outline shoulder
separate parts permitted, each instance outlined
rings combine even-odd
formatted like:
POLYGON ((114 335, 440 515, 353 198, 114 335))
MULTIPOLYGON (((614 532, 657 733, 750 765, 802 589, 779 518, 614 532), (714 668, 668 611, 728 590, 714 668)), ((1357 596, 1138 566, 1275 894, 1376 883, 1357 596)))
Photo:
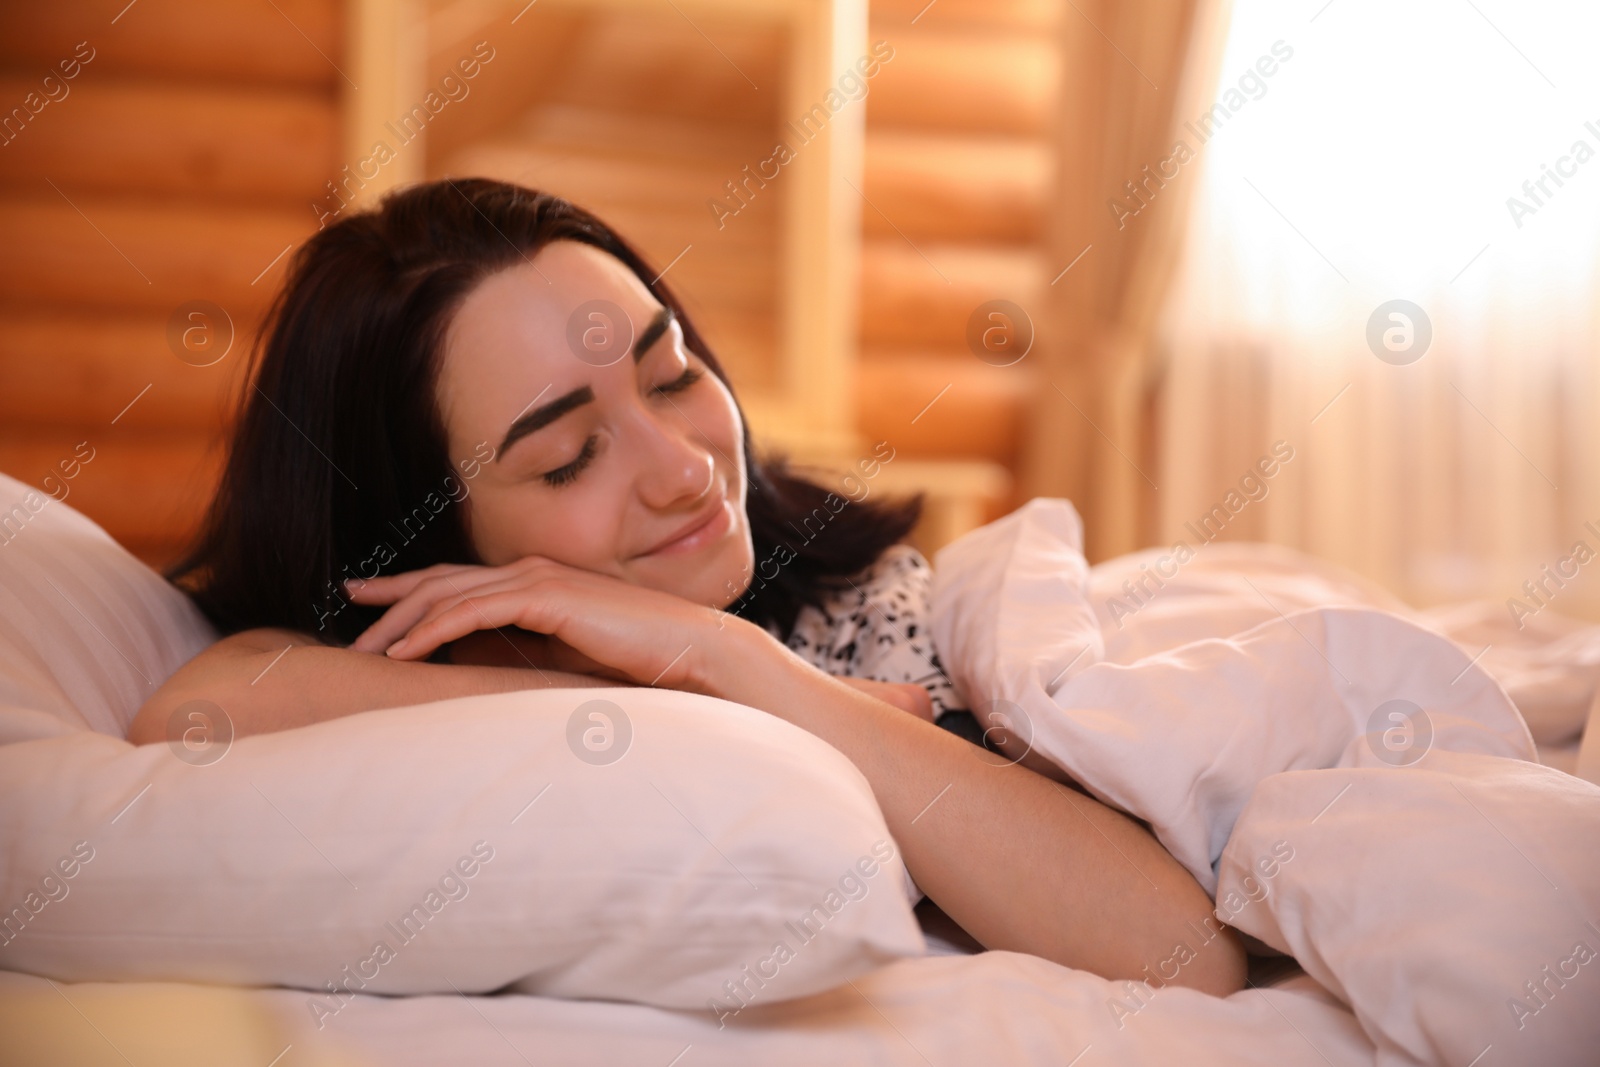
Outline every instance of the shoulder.
POLYGON ((882 629, 884 622, 893 623, 902 619, 925 614, 931 585, 932 571, 922 554, 910 544, 892 544, 868 567, 844 579, 841 587, 829 592, 818 605, 808 605, 798 614, 789 645, 802 651, 811 646, 826 645, 841 647, 848 644, 865 629, 882 629))
POLYGON ((885 550, 875 562, 852 580, 859 590, 858 599, 871 603, 883 601, 910 604, 918 598, 918 593, 925 600, 927 591, 931 586, 932 570, 925 558, 914 546, 898 542, 885 550))
POLYGON ((959 699, 946 689, 948 683, 933 645, 929 625, 932 569, 920 552, 910 545, 896 543, 819 605, 802 609, 787 643, 792 650, 827 673, 892 682, 914 682, 929 686, 938 712, 960 706, 959 699))

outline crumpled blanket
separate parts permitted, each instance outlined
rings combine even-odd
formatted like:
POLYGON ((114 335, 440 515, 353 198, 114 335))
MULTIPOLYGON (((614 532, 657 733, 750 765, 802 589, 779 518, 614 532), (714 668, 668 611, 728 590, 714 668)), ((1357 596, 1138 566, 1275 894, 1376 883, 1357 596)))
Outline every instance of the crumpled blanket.
MULTIPOLYGON (((1274 951, 1293 955, 1313 977, 1349 1004, 1386 1063, 1593 1063, 1600 1039, 1600 788, 1537 763, 1529 728, 1502 686, 1474 657, 1377 590, 1268 549, 1218 565, 1221 546, 1204 546, 1186 561, 1151 553, 1096 574, 1081 555, 1081 523, 1068 501, 1039 499, 945 547, 936 557, 932 633, 944 664, 982 723, 1008 730, 1103 801, 1140 818, 1217 900, 1217 916, 1274 951)), ((1157 967, 1163 976, 1204 948, 1199 936, 1157 967)))

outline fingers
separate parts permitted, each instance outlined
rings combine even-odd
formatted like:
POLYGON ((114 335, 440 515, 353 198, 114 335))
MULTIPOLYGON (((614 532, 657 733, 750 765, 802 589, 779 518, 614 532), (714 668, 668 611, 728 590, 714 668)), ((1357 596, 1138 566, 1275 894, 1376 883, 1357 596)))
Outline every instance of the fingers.
MULTIPOLYGON (((393 652, 395 646, 422 632, 444 614, 461 609, 463 615, 475 615, 484 625, 488 619, 474 606, 487 597, 516 590, 524 598, 532 597, 534 588, 541 582, 538 577, 525 572, 508 574, 495 572, 484 580, 468 587, 459 576, 445 576, 454 588, 452 595, 425 600, 418 599, 424 608, 420 616, 413 619, 405 630, 393 635, 393 642, 377 650, 393 652)), ((408 643, 406 647, 408 655, 414 654, 415 650, 408 643)))
POLYGON ((569 566, 541 557, 528 557, 502 567, 443 567, 401 576, 363 597, 378 604, 395 598, 397 588, 409 587, 351 647, 385 654, 397 660, 419 660, 473 632, 512 627, 558 639, 568 655, 592 673, 674 687, 675 682, 664 675, 656 653, 671 644, 673 656, 684 657, 683 634, 706 622, 707 610, 682 599, 629 584, 620 578, 569 566))
POLYGON ((350 647, 358 651, 381 653, 431 613, 437 605, 459 601, 480 587, 504 579, 502 569, 451 565, 372 580, 361 591, 367 598, 366 603, 393 603, 381 618, 357 638, 350 647), (370 587, 380 581, 396 583, 394 588, 404 588, 404 592, 396 596, 393 589, 381 587, 373 592, 370 587))
POLYGON ((509 582, 490 590, 478 590, 452 604, 444 605, 412 627, 386 650, 391 659, 424 659, 439 647, 474 631, 512 626, 545 633, 554 628, 558 615, 546 598, 531 590, 525 582, 509 582))

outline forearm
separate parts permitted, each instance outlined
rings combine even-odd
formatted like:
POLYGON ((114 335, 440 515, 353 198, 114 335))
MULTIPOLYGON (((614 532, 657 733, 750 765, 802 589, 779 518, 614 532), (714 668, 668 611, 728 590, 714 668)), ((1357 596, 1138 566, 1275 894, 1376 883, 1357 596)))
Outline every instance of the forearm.
POLYGON ((176 672, 141 708, 130 729, 127 740, 138 745, 165 740, 168 717, 182 704, 198 699, 210 701, 227 712, 236 737, 284 730, 365 711, 423 703, 452 697, 550 687, 576 687, 619 684, 597 678, 534 668, 397 661, 383 656, 320 644, 303 634, 278 630, 258 630, 224 639, 176 672))
POLYGON ((914 878, 931 899, 987 947, 1028 952, 1111 978, 1149 977, 1224 995, 1243 986, 1244 955, 1231 929, 1219 933, 1211 902, 1199 885, 1146 830, 1121 813, 903 713, 811 668, 795 656, 747 647, 748 655, 726 656, 710 670, 706 686, 720 696, 761 708, 826 740, 852 760, 869 781, 914 878), (1181 942, 1194 951, 1173 976, 1159 972, 1181 942))

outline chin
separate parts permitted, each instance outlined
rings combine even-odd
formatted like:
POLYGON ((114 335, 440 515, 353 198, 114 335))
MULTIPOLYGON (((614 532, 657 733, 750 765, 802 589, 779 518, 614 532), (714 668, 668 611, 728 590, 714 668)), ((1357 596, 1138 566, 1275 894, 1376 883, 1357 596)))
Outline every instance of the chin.
POLYGON ((709 552, 704 570, 690 578, 694 590, 680 594, 687 599, 718 609, 724 609, 739 599, 749 586, 754 556, 748 531, 742 529, 737 536, 731 537, 723 549, 714 555, 709 552))
POLYGON ((637 573, 631 580, 692 602, 718 609, 724 609, 738 599, 748 587, 752 573, 754 553, 748 529, 733 532, 717 546, 691 556, 674 556, 651 561, 647 572, 637 573))

